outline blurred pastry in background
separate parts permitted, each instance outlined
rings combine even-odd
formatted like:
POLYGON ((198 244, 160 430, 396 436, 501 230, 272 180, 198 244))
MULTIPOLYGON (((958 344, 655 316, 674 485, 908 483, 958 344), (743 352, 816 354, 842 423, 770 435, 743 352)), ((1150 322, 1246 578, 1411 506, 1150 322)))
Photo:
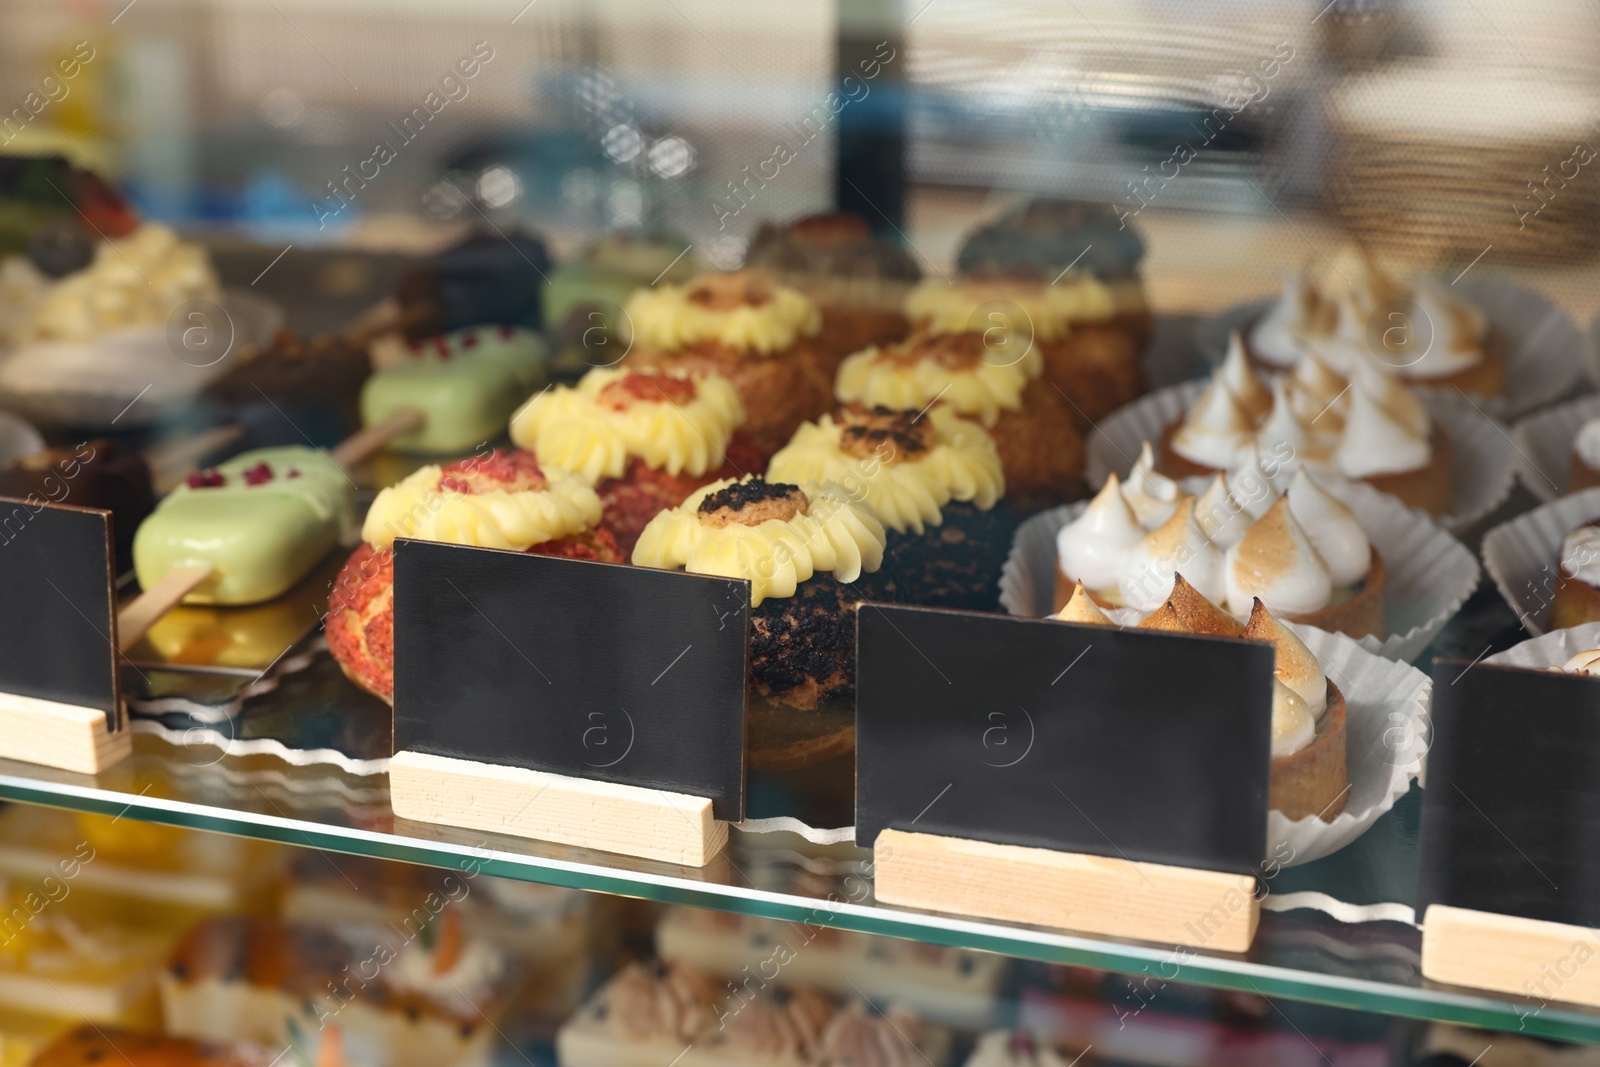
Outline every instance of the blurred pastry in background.
MULTIPOLYGON (((283 1050, 243 1041, 202 1041, 85 1024, 62 1035, 30 1061, 29 1067, 86 1067, 99 1064, 120 1064, 124 1067, 271 1067, 283 1059, 283 1050)), ((319 1067, 342 1067, 342 1061, 326 1057, 314 1061, 310 1059, 299 1061, 319 1067)))
POLYGON ((551 271, 545 294, 544 318, 553 341, 552 374, 562 378, 576 378, 590 368, 613 366, 625 352, 627 331, 621 321, 623 307, 634 291, 660 284, 682 285, 705 270, 688 239, 668 232, 642 231, 611 234, 591 243, 551 271))
POLYGON ((0 467, 0 495, 111 511, 117 573, 122 573, 132 566, 132 542, 136 530, 155 505, 150 469, 141 455, 124 449, 111 439, 94 438, 72 447, 54 447, 12 460, 0 467))
POLYGON ((279 329, 268 344, 245 346, 226 360, 224 374, 206 387, 204 395, 247 418, 256 410, 258 421, 271 422, 274 415, 282 430, 284 443, 301 443, 308 438, 319 446, 330 447, 360 428, 360 392, 373 367, 367 350, 339 336, 321 335, 305 338, 288 329, 279 329))
POLYGON ((830 379, 845 356, 873 345, 886 344, 903 339, 910 329, 902 305, 912 286, 922 278, 922 271, 910 254, 888 235, 873 233, 866 220, 855 214, 838 212, 804 216, 782 226, 767 221, 761 224, 746 250, 744 266, 765 271, 780 283, 803 292, 818 305, 823 319, 819 339, 832 360, 823 367, 830 379))
POLYGON ((397 324, 407 339, 420 341, 435 335, 477 325, 504 325, 536 330, 543 325, 542 308, 544 294, 553 263, 541 237, 517 228, 476 231, 403 277, 398 288, 398 319, 397 324))

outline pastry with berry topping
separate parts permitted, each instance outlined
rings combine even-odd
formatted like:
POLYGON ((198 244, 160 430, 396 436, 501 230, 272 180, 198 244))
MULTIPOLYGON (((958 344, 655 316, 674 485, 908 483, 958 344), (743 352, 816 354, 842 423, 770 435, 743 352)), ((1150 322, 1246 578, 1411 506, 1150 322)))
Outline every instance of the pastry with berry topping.
POLYGON ((629 336, 627 367, 658 367, 698 374, 719 373, 733 383, 745 408, 747 434, 764 459, 781 447, 804 420, 817 417, 832 406, 827 368, 831 360, 819 339, 823 319, 816 305, 800 291, 779 285, 759 270, 701 276, 685 286, 663 285, 636 292, 625 307, 629 336))
POLYGON ((1006 491, 1000 456, 992 438, 978 423, 961 418, 948 407, 936 406, 925 412, 851 404, 802 427, 769 464, 768 477, 778 482, 836 482, 867 504, 887 528, 883 567, 860 580, 872 599, 974 610, 995 610, 998 578, 1015 531, 1011 511, 997 507, 1006 491))
MULTIPOLYGON (((123 1067, 271 1067, 282 1059, 282 1051, 251 1043, 236 1041, 201 1041, 84 1024, 59 1037, 29 1061, 28 1067, 90 1067, 96 1065, 117 1064, 123 1067)), ((316 1061, 316 1067, 334 1067, 343 1060, 324 1057, 316 1061)))
POLYGON ((496 1020, 508 1009, 527 974, 519 963, 488 943, 467 935, 450 897, 431 893, 402 923, 369 926, 230 916, 204 921, 181 937, 159 979, 165 1028, 171 1034, 211 1041, 243 1039, 264 1043, 281 1052, 333 1023, 339 1028, 342 1047, 353 1062, 406 1067, 488 1064, 498 1039, 496 1020))
POLYGON ((597 488, 603 509, 600 526, 612 534, 625 554, 630 553, 646 523, 658 513, 679 504, 698 487, 759 469, 760 457, 739 430, 744 420, 744 408, 733 385, 719 374, 692 375, 681 369, 596 369, 589 371, 575 386, 558 386, 538 394, 512 416, 509 434, 516 445, 533 452, 544 466, 575 472, 597 488))
POLYGON ((176 567, 210 567, 210 576, 185 598, 185 603, 231 605, 263 603, 287 591, 327 555, 354 526, 354 489, 345 471, 319 450, 293 446, 245 452, 211 469, 190 473, 185 483, 168 495, 139 527, 133 542, 133 564, 141 586, 147 589, 176 567))
POLYGON ((393 542, 400 537, 616 563, 624 560, 611 534, 597 527, 601 516, 601 503, 593 488, 578 475, 552 470, 548 475, 531 452, 495 450, 443 466, 430 465, 380 492, 369 509, 361 531, 364 543, 348 560, 335 581, 324 629, 331 653, 351 681, 388 702, 393 697, 393 542))
POLYGON ((635 564, 750 581, 750 651, 748 659, 747 744, 749 764, 759 768, 790 769, 808 766, 854 749, 855 608, 868 597, 855 582, 862 573, 876 571, 883 562, 884 527, 871 510, 836 483, 789 484, 755 478, 717 482, 692 492, 679 507, 660 513, 645 528, 631 557, 635 564))
POLYGON ((910 330, 901 304, 923 273, 907 250, 885 235, 874 235, 866 221, 856 214, 837 212, 801 217, 784 226, 764 222, 750 241, 744 265, 766 271, 780 283, 803 292, 818 305, 823 319, 819 339, 832 359, 825 369, 831 377, 844 357, 867 347, 902 340, 910 330))
POLYGON ((360 403, 362 422, 372 427, 404 409, 415 409, 423 414, 422 426, 395 437, 389 445, 399 451, 438 455, 463 452, 499 438, 512 411, 543 382, 546 349, 542 340, 530 330, 507 326, 476 326, 406 344, 398 360, 369 377, 362 389, 360 403))
POLYGON ((1045 366, 1036 346, 1014 351, 1006 348, 1014 342, 974 332, 950 332, 918 335, 898 344, 864 350, 845 359, 836 377, 835 392, 840 402, 922 411, 936 405, 979 423, 993 438, 1001 460, 1010 506, 1024 514, 1077 498, 1083 491, 1084 442, 1068 400, 1040 376, 1045 366))
POLYGON ((49 448, 13 460, 0 467, 0 495, 37 503, 41 501, 107 510, 112 513, 113 537, 118 574, 132 565, 132 545, 136 529, 154 508, 154 494, 149 466, 138 453, 125 450, 112 440, 99 437, 71 447, 49 448))

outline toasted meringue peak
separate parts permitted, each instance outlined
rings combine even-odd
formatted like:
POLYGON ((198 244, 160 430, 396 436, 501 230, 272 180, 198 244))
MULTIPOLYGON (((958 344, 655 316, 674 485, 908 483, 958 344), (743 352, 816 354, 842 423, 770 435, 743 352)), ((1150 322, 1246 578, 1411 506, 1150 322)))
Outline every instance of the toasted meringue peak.
POLYGON ((1259 421, 1272 408, 1272 395, 1251 368, 1244 344, 1240 334, 1235 330, 1231 335, 1226 356, 1213 377, 1225 387, 1251 422, 1259 421))
POLYGON ((1277 455, 1303 455, 1311 446, 1311 435, 1307 427, 1295 411, 1288 397, 1286 379, 1278 378, 1273 381, 1269 394, 1269 410, 1266 418, 1255 431, 1254 441, 1259 450, 1277 455))
POLYGON ((1348 478, 1364 478, 1374 475, 1419 469, 1431 462, 1432 450, 1427 436, 1417 432, 1396 418, 1366 389, 1358 383, 1351 390, 1351 402, 1343 437, 1334 457, 1338 470, 1348 478))
POLYGON ((1344 411, 1347 407, 1347 393, 1333 400, 1325 401, 1291 378, 1284 383, 1285 394, 1291 409, 1308 434, 1308 450, 1313 462, 1326 462, 1341 438, 1344 422, 1344 411))
POLYGON ((1307 705, 1314 717, 1320 719, 1326 707, 1327 684, 1325 674, 1313 653, 1297 635, 1280 621, 1273 617, 1259 598, 1254 598, 1249 618, 1240 635, 1246 639, 1266 642, 1274 647, 1274 677, 1295 692, 1307 705))
POLYGON ((1600 649, 1582 651, 1570 659, 1558 669, 1567 673, 1600 676, 1600 649))
POLYGON ((1295 367, 1291 379, 1300 389, 1321 402, 1323 406, 1331 404, 1345 389, 1349 381, 1332 369, 1312 345, 1295 367))
POLYGON ((1428 342, 1425 351, 1401 370, 1406 377, 1423 380, 1448 376, 1478 364, 1484 358, 1483 341, 1489 323, 1482 312, 1455 297, 1434 276, 1419 272, 1414 278, 1411 302, 1418 332, 1427 331, 1428 342))
POLYGON ((1082 581, 1076 581, 1072 596, 1055 617, 1061 621, 1096 626, 1114 626, 1115 624, 1092 599, 1082 581))
POLYGON ((1181 571, 1201 595, 1215 600, 1223 596, 1222 554, 1204 535, 1195 519, 1195 497, 1185 494, 1168 520, 1127 550, 1118 589, 1124 604, 1141 611, 1154 611, 1170 596, 1176 572, 1181 571))
POLYGON ((1224 475, 1218 473, 1198 499, 1195 506, 1196 520, 1205 536, 1220 549, 1224 549, 1239 539, 1254 519, 1232 493, 1224 475))
POLYGON ((1600 417, 1588 419, 1582 424, 1574 438, 1574 451, 1581 460, 1590 467, 1600 468, 1600 417))
POLYGON ((1308 746, 1315 739, 1316 725, 1315 718, 1303 699, 1281 681, 1273 680, 1271 755, 1276 758, 1290 755, 1308 746))
POLYGON ((1431 421, 1429 413, 1419 398, 1400 380, 1389 366, 1378 359, 1369 357, 1358 361, 1353 369, 1352 382, 1383 407, 1389 415, 1415 433, 1425 437, 1429 432, 1431 421))
POLYGON ((1194 588, 1181 574, 1174 576, 1172 592, 1159 608, 1138 623, 1137 628, 1142 629, 1225 637, 1239 637, 1243 633, 1239 622, 1194 588))
POLYGON ((1123 495, 1144 529, 1152 529, 1166 521, 1176 507, 1181 491, 1176 482, 1156 471, 1152 447, 1149 441, 1144 441, 1139 456, 1123 485, 1123 495))
POLYGON ((1226 386, 1214 378, 1206 386, 1173 435, 1171 441, 1173 451, 1192 462, 1224 471, 1233 465, 1241 447, 1250 440, 1253 429, 1252 421, 1226 386))
POLYGON ((1404 286, 1388 273, 1364 245, 1351 245, 1339 250, 1330 265, 1334 268, 1335 277, 1346 284, 1345 295, 1362 309, 1370 309, 1387 302, 1402 299, 1406 294, 1404 286))
POLYGON ((1263 361, 1282 368, 1293 366, 1303 351, 1302 338, 1326 331, 1327 308, 1307 274, 1303 272, 1285 278, 1279 298, 1255 324, 1250 333, 1250 346, 1263 361))
POLYGON ((1241 617, 1250 610, 1254 598, 1259 597, 1275 610, 1291 616, 1319 610, 1330 603, 1333 585, 1327 568, 1305 532, 1290 512, 1287 497, 1280 497, 1240 540, 1228 549, 1224 575, 1227 608, 1241 617))
POLYGON ((1370 354, 1366 328, 1367 312, 1350 293, 1342 293, 1333 298, 1333 328, 1330 334, 1310 339, 1308 345, 1329 369, 1342 376, 1348 378, 1356 361, 1370 354))
POLYGON ((1282 493, 1291 473, 1276 455, 1265 454, 1252 443, 1242 453, 1239 461, 1226 475, 1228 487, 1234 498, 1244 509, 1252 519, 1260 519, 1282 493))
POLYGON ((1371 567, 1371 543, 1353 510, 1341 500, 1329 493, 1303 468, 1291 480, 1287 495, 1291 513, 1307 533, 1327 568, 1332 582, 1337 587, 1353 586, 1365 578, 1371 567))
POLYGON ((1117 477, 1113 472, 1102 488, 1074 521, 1061 529, 1057 536, 1057 551, 1063 573, 1095 590, 1113 590, 1124 571, 1124 561, 1128 552, 1146 535, 1120 489, 1117 477))

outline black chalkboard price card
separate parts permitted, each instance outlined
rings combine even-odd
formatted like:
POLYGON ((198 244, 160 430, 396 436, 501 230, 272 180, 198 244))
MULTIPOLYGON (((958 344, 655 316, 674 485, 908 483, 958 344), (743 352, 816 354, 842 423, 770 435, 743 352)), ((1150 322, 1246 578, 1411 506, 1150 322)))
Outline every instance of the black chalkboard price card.
POLYGON ((698 866, 708 863, 727 841, 727 823, 743 818, 744 714, 749 592, 746 582, 634 567, 402 539, 395 549, 395 753, 389 772, 395 814, 412 819, 488 830, 698 866))
POLYGON ((0 756, 85 773, 95 773, 128 754, 132 746, 121 703, 117 675, 116 623, 110 512, 29 500, 0 498, 0 756))
POLYGON ((1600 678, 1441 660, 1434 664, 1432 735, 1422 813, 1418 911, 1423 917, 1422 972, 1429 979, 1530 997, 1538 1004, 1554 1001, 1600 1006, 1600 784, 1600 678))
POLYGON ((1243 952, 1252 941, 1260 912, 1253 875, 1266 851, 1273 653, 1267 644, 917 608, 865 605, 858 612, 857 843, 875 848, 875 892, 879 901, 1161 942, 1243 952))

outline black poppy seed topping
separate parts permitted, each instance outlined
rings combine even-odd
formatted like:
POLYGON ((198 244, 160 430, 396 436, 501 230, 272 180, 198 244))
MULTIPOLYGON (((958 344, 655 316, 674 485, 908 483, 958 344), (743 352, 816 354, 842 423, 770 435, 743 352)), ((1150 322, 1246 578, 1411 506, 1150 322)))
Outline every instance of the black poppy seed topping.
POLYGON ((793 494, 802 493, 798 485, 787 483, 771 483, 757 477, 734 483, 714 493, 707 495, 700 503, 697 510, 700 514, 709 514, 724 508, 737 511, 745 507, 768 501, 789 500, 793 494))

